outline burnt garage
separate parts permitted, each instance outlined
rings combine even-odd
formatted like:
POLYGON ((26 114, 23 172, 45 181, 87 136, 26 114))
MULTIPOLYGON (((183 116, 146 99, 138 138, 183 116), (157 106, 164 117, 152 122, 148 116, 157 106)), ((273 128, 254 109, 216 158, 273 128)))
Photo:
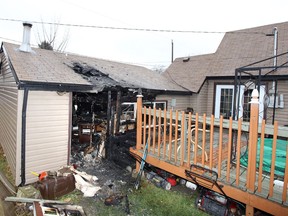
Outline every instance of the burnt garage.
POLYGON ((54 170, 71 163, 72 158, 79 157, 79 153, 95 158, 99 157, 121 160, 122 148, 133 145, 135 141, 135 109, 136 95, 141 91, 144 100, 149 107, 154 105, 169 108, 165 101, 155 101, 156 95, 175 94, 190 94, 185 90, 160 74, 143 67, 106 60, 56 52, 34 48, 24 49, 20 45, 3 42, 0 51, 1 64, 0 81, 0 141, 15 180, 15 185, 24 185, 36 181, 37 177, 30 172, 40 172, 44 170, 54 170))
MULTIPOLYGON (((166 81, 166 87, 169 83, 162 76, 145 68, 136 66, 101 60, 102 65, 93 66, 77 62, 72 63, 70 66, 74 71, 93 84, 93 92, 73 92, 73 116, 72 120, 73 124, 72 141, 72 159, 79 162, 84 160, 80 158, 88 154, 92 155, 92 159, 105 157, 104 158, 115 161, 119 165, 125 167, 131 163, 129 155, 129 147, 136 145, 136 99, 139 94, 143 95, 144 103, 145 106, 161 108, 168 108, 166 100, 157 101, 156 96, 160 94, 172 93, 166 89, 154 89, 146 87, 148 80, 153 86, 153 75, 155 80, 157 76, 166 81), (118 77, 113 79, 114 76, 113 71, 118 77)), ((179 93, 177 90, 173 93, 179 93)))

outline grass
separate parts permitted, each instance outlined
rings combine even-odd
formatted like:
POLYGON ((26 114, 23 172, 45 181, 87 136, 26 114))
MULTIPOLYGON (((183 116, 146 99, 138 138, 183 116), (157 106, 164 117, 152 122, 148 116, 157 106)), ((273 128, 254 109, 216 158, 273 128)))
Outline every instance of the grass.
MULTIPOLYGON (((177 191, 168 191, 157 187, 147 181, 143 181, 140 189, 136 191, 137 190, 129 190, 128 195, 130 215, 140 216, 167 216, 171 215, 192 216, 203 216, 208 214, 200 210, 195 207, 195 199, 197 195, 196 193, 192 194, 193 193, 189 194, 177 191)), ((104 204, 104 200, 97 198, 84 198, 82 194, 75 191, 61 198, 61 200, 66 200, 70 197, 74 204, 81 205, 88 216, 97 215, 104 215, 114 216, 112 215, 126 216, 128 215, 126 206, 126 202, 125 196, 120 203, 120 204, 112 206, 108 206, 104 204)))
POLYGON ((132 206, 131 211, 133 214, 131 215, 156 215, 160 216, 175 215, 179 215, 183 216, 187 215, 193 215, 197 216, 203 215, 207 215, 207 214, 195 208, 195 201, 196 195, 190 195, 186 194, 176 191, 169 191, 156 187, 152 184, 147 183, 142 186, 141 190, 137 191, 129 196, 130 201, 132 206))
POLYGON ((1 144, 0 143, 0 172, 1 170, 3 174, 4 173, 8 180, 12 183, 14 182, 14 179, 8 164, 6 158, 6 157, 2 148, 1 144))

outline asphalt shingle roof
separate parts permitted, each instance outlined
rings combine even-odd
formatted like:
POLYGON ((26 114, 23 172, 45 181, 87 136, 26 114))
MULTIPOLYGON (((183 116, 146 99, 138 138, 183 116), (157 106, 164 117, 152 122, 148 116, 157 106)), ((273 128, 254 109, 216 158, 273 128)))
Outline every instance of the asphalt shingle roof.
POLYGON ((116 62, 95 58, 71 54, 58 53, 48 50, 33 48, 34 52, 28 53, 19 51, 19 45, 3 42, 4 47, 8 55, 18 77, 19 81, 54 83, 59 83, 83 85, 93 85, 97 91, 101 90, 106 86, 116 85, 124 87, 139 88, 155 90, 180 91, 187 91, 179 85, 172 82, 164 76, 158 73, 143 67, 116 62), (103 76, 88 77, 78 73, 73 70, 74 63, 91 68, 103 75, 103 76), (104 79, 112 81, 110 83, 106 82, 106 84, 104 79))
MULTIPOLYGON (((188 58, 177 58, 167 69, 164 73, 166 77, 180 84, 193 92, 198 92, 206 78, 207 77, 233 77, 235 74, 235 69, 242 67, 247 65, 273 56, 274 48, 274 37, 268 36, 266 34, 272 34, 275 26, 278 30, 278 54, 283 53, 288 51, 288 22, 283 22, 259 27, 230 32, 227 32, 215 53, 211 54, 195 56, 190 57, 189 62, 184 60, 188 58)), ((274 74, 281 75, 288 75, 288 69, 278 69, 274 74)), ((288 60, 288 56, 286 55, 282 57, 279 57, 277 65, 281 65, 288 60)), ((273 59, 270 60, 254 66, 273 66, 273 59)))

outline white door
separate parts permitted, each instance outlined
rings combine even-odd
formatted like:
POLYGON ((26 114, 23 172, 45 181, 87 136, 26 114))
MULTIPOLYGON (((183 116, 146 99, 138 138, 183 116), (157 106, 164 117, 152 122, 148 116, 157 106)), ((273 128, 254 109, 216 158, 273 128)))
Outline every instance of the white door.
MULTIPOLYGON (((220 118, 220 115, 223 115, 223 118, 226 119, 233 115, 234 89, 234 85, 217 85, 216 87, 215 102, 215 109, 214 114, 216 118, 220 118)), ((238 110, 238 118, 243 118, 243 120, 249 121, 250 115, 250 105, 248 104, 251 100, 251 93, 255 86, 248 86, 251 87, 245 90, 245 86, 241 85, 239 88, 240 94, 240 100, 238 100, 238 95, 237 93, 236 104, 236 110, 238 110)), ((262 121, 264 114, 264 105, 265 87, 263 84, 260 88, 259 101, 259 122, 262 121)))

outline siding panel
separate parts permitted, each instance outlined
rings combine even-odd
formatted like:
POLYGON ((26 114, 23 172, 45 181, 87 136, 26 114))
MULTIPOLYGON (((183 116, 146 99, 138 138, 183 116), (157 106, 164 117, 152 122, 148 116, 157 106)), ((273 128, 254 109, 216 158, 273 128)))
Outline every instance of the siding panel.
POLYGON ((2 147, 4 151, 12 174, 15 180, 15 184, 19 183, 18 174, 19 168, 17 164, 17 141, 19 144, 19 140, 17 140, 17 126, 18 118, 17 120, 18 108, 18 90, 11 70, 9 66, 8 62, 3 53, 0 56, 2 62, 2 66, 0 76, 0 142, 2 147))
MULTIPOLYGON (((167 101, 167 110, 168 110, 172 109, 172 100, 175 99, 176 101, 176 105, 177 106, 173 107, 174 110, 181 110, 185 111, 187 107, 191 107, 190 98, 192 96, 188 95, 157 95, 156 100, 163 100, 167 101)), ((145 99, 146 98, 142 99, 145 100, 145 99)))
POLYGON ((57 170, 62 166, 67 165, 68 155, 68 148, 70 143, 69 138, 69 94, 59 95, 55 92, 30 91, 28 97, 26 143, 26 183, 34 182, 37 179, 31 173, 31 171, 40 172, 50 170, 57 170))
MULTIPOLYGON (((275 111, 274 121, 278 121, 279 125, 288 125, 288 85, 288 81, 286 80, 284 81, 278 81, 277 88, 278 95, 283 94, 284 100, 284 108, 276 108, 275 111)), ((266 107, 267 115, 267 123, 272 124, 273 118, 273 108, 266 107)), ((272 87, 272 82, 270 82, 268 87, 268 91, 270 89, 271 91, 272 87)), ((279 105, 279 102, 278 103, 279 105)))

